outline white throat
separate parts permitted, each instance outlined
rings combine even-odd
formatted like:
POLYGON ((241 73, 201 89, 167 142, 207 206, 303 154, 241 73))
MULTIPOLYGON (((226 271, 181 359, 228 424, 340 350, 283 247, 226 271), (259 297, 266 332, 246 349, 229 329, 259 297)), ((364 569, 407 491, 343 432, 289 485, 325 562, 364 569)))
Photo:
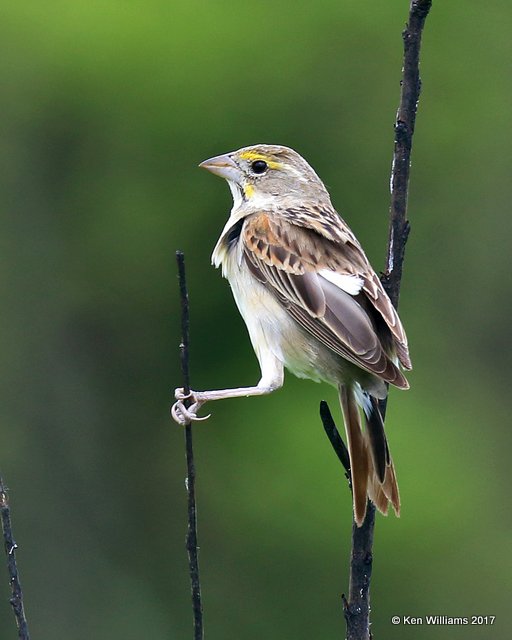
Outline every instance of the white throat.
POLYGON ((243 200, 240 186, 234 181, 228 180, 228 184, 233 198, 233 204, 232 211, 236 209, 242 205, 243 200))

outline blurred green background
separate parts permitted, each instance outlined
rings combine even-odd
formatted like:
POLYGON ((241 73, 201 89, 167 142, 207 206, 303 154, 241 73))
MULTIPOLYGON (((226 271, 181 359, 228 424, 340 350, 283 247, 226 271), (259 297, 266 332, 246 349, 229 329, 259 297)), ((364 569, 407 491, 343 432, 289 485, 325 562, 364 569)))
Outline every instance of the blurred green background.
MULTIPOLYGON (((261 141, 293 146, 310 161, 330 189, 334 203, 358 235, 376 269, 383 269, 387 236, 388 184, 402 55, 401 36, 409 2, 365 3, 352 0, 229 2, 110 0, 26 2, 2 3, 0 35, 2 210, 0 235, 1 351, 0 468, 9 487, 27 614, 34 639, 191 638, 191 614, 185 549, 186 509, 183 433, 167 415, 173 388, 178 385, 179 309, 174 251, 186 251, 192 315, 192 379, 195 389, 252 384, 259 378, 256 360, 227 284, 208 262, 232 203, 226 184, 196 169, 209 156, 261 141)), ((392 392, 388 416, 389 439, 398 470, 403 506, 401 519, 378 517, 372 590, 373 631, 376 638, 508 638, 511 561, 510 468, 511 440, 509 392, 512 297, 510 270, 510 4, 504 0, 477 3, 436 1, 426 26, 422 55, 423 90, 415 135, 409 213, 412 225, 402 289, 401 314, 408 330, 414 365, 409 393, 392 392), (391 615, 497 615, 494 627, 392 627, 391 615)), ((198 478, 200 553, 207 639, 344 638, 340 594, 347 589, 350 539, 350 493, 318 419, 318 400, 325 398, 339 417, 334 391, 288 375, 284 389, 272 397, 234 400, 210 406, 213 418, 194 429, 198 478)), ((0 564, 0 639, 16 638, 5 567, 0 564)))

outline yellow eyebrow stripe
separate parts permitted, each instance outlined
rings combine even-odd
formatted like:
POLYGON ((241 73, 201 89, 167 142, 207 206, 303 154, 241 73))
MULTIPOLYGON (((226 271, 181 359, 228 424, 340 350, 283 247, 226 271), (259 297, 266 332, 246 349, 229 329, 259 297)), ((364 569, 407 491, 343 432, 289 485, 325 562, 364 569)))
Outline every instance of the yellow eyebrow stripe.
POLYGON ((253 151, 246 151, 240 154, 240 158, 245 160, 252 161, 261 160, 266 162, 268 166, 272 169, 279 169, 283 166, 281 163, 271 160, 266 156, 260 153, 253 151))

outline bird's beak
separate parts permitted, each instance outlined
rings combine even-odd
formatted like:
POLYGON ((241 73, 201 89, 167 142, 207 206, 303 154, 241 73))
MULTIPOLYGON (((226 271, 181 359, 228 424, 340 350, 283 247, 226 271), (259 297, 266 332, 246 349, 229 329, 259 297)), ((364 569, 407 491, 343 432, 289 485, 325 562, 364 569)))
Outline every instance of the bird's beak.
POLYGON ((228 154, 224 154, 206 160, 199 164, 199 167, 207 170, 214 174, 219 176, 227 180, 236 182, 240 174, 240 170, 236 163, 231 158, 228 154))

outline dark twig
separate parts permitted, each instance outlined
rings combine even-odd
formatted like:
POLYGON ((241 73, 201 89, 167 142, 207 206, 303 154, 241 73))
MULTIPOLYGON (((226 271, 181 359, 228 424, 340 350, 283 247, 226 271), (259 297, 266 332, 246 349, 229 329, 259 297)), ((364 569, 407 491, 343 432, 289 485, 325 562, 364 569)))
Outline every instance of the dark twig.
POLYGON ((368 500, 366 515, 361 527, 357 526, 354 519, 352 525, 352 543, 350 563, 349 595, 348 602, 344 599, 344 613, 347 629, 347 640, 367 640, 371 638, 370 629, 370 583, 372 571, 373 553, 372 553, 376 507, 368 500))
POLYGON ((20 582, 19 577, 16 559, 16 553, 17 545, 13 538, 8 497, 7 490, 0 475, 0 514, 2 525, 3 536, 5 552, 7 557, 7 564, 11 589, 10 605, 12 606, 18 629, 18 636, 20 640, 29 640, 29 632, 24 610, 23 594, 20 582))
MULTIPOLYGON (((411 149, 421 84, 419 73, 419 58, 422 32, 426 18, 431 7, 432 0, 411 0, 408 23, 402 35, 404 44, 404 58, 400 100, 395 123, 395 139, 391 179, 390 221, 386 269, 382 277, 383 285, 395 307, 398 305, 405 249, 410 229, 407 217, 407 207, 411 149)), ((343 596, 344 613, 347 625, 347 640, 367 640, 371 638, 369 614, 370 608, 370 583, 373 557, 372 551, 375 517, 375 506, 368 501, 366 517, 360 528, 353 521, 349 592, 348 600, 343 596)), ((386 411, 386 401, 382 401, 379 406, 384 419, 386 411)), ((331 441, 341 439, 338 433, 338 437, 329 435, 331 441)), ((333 445, 338 455, 339 445, 333 445)))
MULTIPOLYGON (((186 424, 184 428, 185 434, 185 441, 187 472, 186 484, 188 500, 188 527, 186 541, 186 548, 188 553, 194 627, 194 640, 203 640, 203 617, 198 557, 196 500, 195 495, 195 470, 191 424, 186 424)), ((178 268, 181 308, 182 341, 180 345, 181 367, 183 379, 183 385, 185 393, 190 393, 189 358, 189 304, 185 273, 185 261, 183 252, 177 250, 176 257, 178 268)))
MULTIPOLYGON (((372 552, 375 517, 375 507, 372 502, 368 501, 365 519, 361 527, 357 526, 354 519, 352 525, 352 541, 350 569, 349 598, 342 594, 343 609, 347 627, 347 640, 367 640, 369 636, 369 613, 370 609, 369 592, 373 557, 372 552)), ((347 448, 342 439, 332 417, 330 410, 326 402, 322 401, 320 405, 320 416, 327 435, 334 450, 345 469, 345 474, 348 479, 351 489, 350 472, 350 461, 347 448)))
POLYGON ((417 109, 421 88, 421 82, 419 72, 419 59, 422 33, 425 21, 431 7, 432 0, 411 0, 408 24, 402 34, 404 46, 404 58, 400 100, 395 123, 395 138, 391 180, 390 225, 386 267, 386 271, 382 279, 383 284, 394 306, 398 307, 399 296, 405 248, 410 228, 407 217, 408 190, 410 167, 410 160, 417 109))
POLYGON ((326 401, 321 401, 320 406, 320 416, 327 436, 337 456, 345 469, 345 475, 351 488, 350 457, 346 446, 338 431, 334 421, 329 407, 326 401))

